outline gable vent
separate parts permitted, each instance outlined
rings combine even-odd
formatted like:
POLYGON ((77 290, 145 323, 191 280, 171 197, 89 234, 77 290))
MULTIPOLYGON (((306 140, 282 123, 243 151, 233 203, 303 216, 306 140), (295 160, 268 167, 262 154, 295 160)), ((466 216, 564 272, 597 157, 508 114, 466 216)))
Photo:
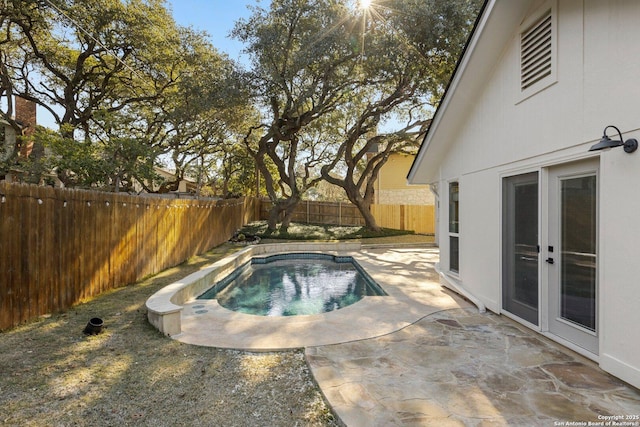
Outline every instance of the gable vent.
POLYGON ((552 27, 551 10, 544 15, 527 30, 521 34, 521 91, 525 90, 552 73, 552 27))

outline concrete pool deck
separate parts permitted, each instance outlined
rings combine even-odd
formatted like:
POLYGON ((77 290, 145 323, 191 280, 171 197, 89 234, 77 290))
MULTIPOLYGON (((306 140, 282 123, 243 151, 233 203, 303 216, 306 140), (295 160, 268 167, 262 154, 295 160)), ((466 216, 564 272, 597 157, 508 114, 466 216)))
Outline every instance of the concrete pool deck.
POLYGON ((326 400, 341 423, 348 426, 549 426, 586 425, 590 422, 605 425, 640 425, 640 392, 599 369, 595 363, 502 316, 479 312, 476 307, 440 285, 434 265, 438 260, 438 250, 434 248, 365 248, 351 254, 388 293, 389 297, 369 297, 349 307, 323 315, 277 318, 246 315, 225 310, 214 301, 193 301, 186 303, 182 313, 182 333, 173 339, 192 344, 259 351, 304 347, 308 365, 326 400))

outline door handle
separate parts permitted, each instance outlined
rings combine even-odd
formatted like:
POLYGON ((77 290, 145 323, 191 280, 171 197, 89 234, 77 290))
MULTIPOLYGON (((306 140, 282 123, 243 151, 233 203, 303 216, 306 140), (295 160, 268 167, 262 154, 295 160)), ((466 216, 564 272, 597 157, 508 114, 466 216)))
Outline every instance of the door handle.
POLYGON ((545 261, 549 264, 554 264, 554 259, 552 258, 547 258, 545 261))

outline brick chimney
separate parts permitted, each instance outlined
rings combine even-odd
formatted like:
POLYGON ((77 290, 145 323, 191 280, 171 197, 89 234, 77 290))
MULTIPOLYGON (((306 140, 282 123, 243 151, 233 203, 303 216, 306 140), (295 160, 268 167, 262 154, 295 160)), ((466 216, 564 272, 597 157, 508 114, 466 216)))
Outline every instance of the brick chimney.
POLYGON ((15 96, 15 119, 22 128, 22 133, 23 139, 20 144, 20 157, 29 157, 33 150, 34 144, 33 134, 35 133, 36 125, 36 104, 33 102, 17 96, 15 96))

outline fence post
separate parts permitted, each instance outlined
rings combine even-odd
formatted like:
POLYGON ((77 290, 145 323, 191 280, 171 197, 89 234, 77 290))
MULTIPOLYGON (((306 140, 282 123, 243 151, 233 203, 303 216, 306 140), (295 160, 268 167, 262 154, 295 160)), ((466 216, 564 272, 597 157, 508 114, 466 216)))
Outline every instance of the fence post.
POLYGON ((339 225, 342 225, 342 215, 341 206, 342 204, 340 200, 339 203, 339 225))
POLYGON ((307 207, 307 211, 306 209, 307 212, 306 223, 309 224, 310 218, 309 204, 309 200, 308 199, 306 203, 307 207))

